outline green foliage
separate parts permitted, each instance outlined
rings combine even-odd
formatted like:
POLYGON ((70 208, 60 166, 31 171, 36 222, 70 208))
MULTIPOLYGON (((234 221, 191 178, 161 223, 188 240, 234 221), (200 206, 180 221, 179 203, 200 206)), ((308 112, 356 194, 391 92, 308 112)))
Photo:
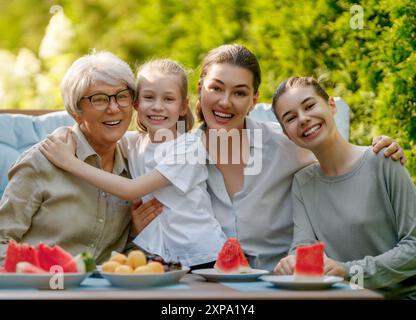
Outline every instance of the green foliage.
MULTIPOLYGON (((356 1, 308 0, 290 1, 250 0, 126 0, 119 2, 112 0, 63 0, 58 3, 53 1, 20 0, 0 3, 0 63, 0 108, 61 108, 59 83, 66 69, 74 59, 92 49, 113 51, 135 67, 147 59, 157 57, 169 57, 180 62, 191 71, 189 76, 191 96, 195 97, 199 63, 208 50, 224 43, 242 43, 254 51, 260 60, 263 74, 261 101, 269 102, 275 89, 282 80, 292 75, 313 75, 322 79, 330 94, 343 97, 351 107, 351 141, 360 144, 370 144, 373 136, 381 133, 392 136, 402 144, 409 159, 407 167, 416 180, 416 92, 415 88, 416 68, 416 2, 412 0, 366 0, 359 3, 364 11, 364 29, 352 29, 350 23, 355 14, 349 11, 356 1), (52 4, 59 4, 65 13, 53 22, 49 11, 52 4)), ((60 16, 55 8, 55 16, 60 16)))

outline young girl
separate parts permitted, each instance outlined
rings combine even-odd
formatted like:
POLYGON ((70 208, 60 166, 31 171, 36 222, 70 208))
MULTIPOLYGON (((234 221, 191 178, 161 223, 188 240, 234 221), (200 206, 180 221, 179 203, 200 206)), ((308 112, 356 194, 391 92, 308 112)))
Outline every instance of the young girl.
MULTIPOLYGON (((353 145, 345 140, 337 130, 333 117, 336 111, 334 100, 321 87, 315 79, 308 77, 292 77, 282 83, 277 90, 273 98, 273 109, 287 136, 299 146, 311 150, 320 162, 307 167, 295 174, 292 189, 292 195, 294 215, 294 238, 291 253, 298 244, 322 241, 325 245, 325 252, 328 257, 325 267, 326 274, 349 277, 351 271, 362 270, 364 286, 375 288, 392 286, 416 274, 416 193, 407 170, 399 163, 386 159, 382 153, 374 154, 370 148, 353 145)), ((277 263, 276 270, 280 274, 293 274, 295 256, 290 255, 277 263)))
POLYGON ((53 137, 43 143, 41 150, 48 159, 56 165, 100 188, 121 198, 131 200, 142 197, 144 201, 153 196, 164 205, 163 213, 154 219, 136 238, 134 242, 146 251, 160 255, 166 260, 180 261, 183 265, 194 266, 211 263, 215 260, 225 240, 221 227, 214 216, 209 195, 206 188, 207 171, 204 163, 197 161, 191 164, 189 159, 194 159, 195 148, 206 150, 197 146, 200 142, 197 137, 189 133, 180 135, 177 129, 178 120, 184 121, 187 130, 192 127, 193 118, 188 106, 186 73, 178 64, 170 60, 163 59, 148 62, 142 66, 138 73, 138 98, 135 106, 138 114, 139 133, 130 133, 123 138, 124 150, 127 150, 129 167, 134 180, 119 177, 99 170, 80 161, 73 156, 72 143, 66 144, 53 137))

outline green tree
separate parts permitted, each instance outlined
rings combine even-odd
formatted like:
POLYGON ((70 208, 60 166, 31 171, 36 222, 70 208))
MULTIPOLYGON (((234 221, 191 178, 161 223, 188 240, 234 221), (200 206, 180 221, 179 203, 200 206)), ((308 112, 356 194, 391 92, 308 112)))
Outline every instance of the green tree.
POLYGON ((416 2, 412 0, 364 0, 359 3, 364 11, 363 29, 353 29, 350 24, 353 14, 349 11, 357 1, 307 0, 292 1, 248 0, 125 0, 121 3, 111 0, 64 0, 58 1, 19 0, 0 3, 0 108, 62 108, 59 93, 59 83, 66 69, 73 60, 93 49, 112 51, 130 63, 133 68, 150 58, 167 57, 178 61, 191 71, 189 75, 191 96, 195 98, 199 64, 207 51, 224 43, 242 43, 255 52, 262 66, 263 82, 260 90, 262 102, 270 102, 274 91, 282 80, 293 75, 312 75, 322 80, 330 94, 343 97, 351 108, 351 141, 360 144, 369 144, 373 136, 382 133, 396 138, 404 148, 409 159, 407 167, 416 181, 416 112, 415 67, 416 2), (54 23, 48 10, 57 3, 63 8, 64 18, 60 23, 54 23))

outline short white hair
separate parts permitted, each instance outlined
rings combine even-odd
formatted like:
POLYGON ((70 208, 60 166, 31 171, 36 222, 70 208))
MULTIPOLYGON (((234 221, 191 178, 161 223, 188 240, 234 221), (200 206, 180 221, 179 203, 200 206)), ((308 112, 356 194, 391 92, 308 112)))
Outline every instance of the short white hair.
POLYGON ((102 82, 109 85, 115 86, 124 83, 132 91, 134 98, 136 95, 135 80, 133 72, 128 64, 110 52, 99 52, 86 55, 76 60, 68 69, 61 83, 61 94, 65 108, 69 114, 80 114, 82 111, 79 106, 79 102, 89 87, 97 82, 102 82))

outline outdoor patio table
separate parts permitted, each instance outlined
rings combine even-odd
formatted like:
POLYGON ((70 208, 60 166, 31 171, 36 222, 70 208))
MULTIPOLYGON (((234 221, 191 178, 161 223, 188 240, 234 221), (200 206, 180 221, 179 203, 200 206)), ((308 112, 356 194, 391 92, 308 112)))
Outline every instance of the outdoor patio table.
POLYGON ((383 299, 382 294, 366 289, 353 290, 348 283, 340 283, 329 289, 321 290, 289 290, 276 287, 269 283, 260 280, 252 282, 208 282, 200 276, 193 274, 187 274, 176 284, 158 287, 140 288, 129 289, 111 286, 105 279, 99 278, 88 278, 78 287, 59 290, 17 289, 0 289, 0 300, 5 299, 27 300, 25 299, 82 300, 193 300, 265 300, 288 299, 336 299, 340 300, 351 299, 365 299, 378 300, 383 299))

